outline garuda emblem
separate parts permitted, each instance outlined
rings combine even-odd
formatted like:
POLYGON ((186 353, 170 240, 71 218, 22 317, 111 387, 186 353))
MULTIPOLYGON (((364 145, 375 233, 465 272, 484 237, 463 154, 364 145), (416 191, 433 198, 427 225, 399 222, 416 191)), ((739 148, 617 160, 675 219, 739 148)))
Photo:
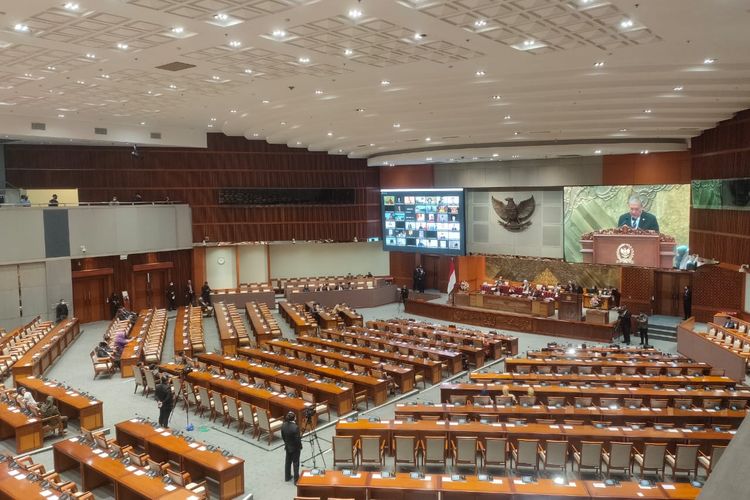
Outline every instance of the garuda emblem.
POLYGON ((507 204, 492 197, 493 208, 500 219, 498 223, 509 231, 516 232, 524 230, 531 225, 530 219, 535 210, 535 201, 533 196, 516 204, 512 197, 505 198, 507 204))

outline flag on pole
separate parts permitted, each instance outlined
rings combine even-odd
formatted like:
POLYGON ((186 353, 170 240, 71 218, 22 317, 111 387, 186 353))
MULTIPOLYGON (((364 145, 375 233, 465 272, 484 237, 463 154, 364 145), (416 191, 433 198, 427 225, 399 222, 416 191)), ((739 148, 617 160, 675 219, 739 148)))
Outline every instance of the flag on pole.
POLYGON ((453 258, 452 260, 451 258, 449 276, 449 280, 447 288, 447 293, 450 294, 453 290, 456 285, 457 281, 455 267, 453 258))

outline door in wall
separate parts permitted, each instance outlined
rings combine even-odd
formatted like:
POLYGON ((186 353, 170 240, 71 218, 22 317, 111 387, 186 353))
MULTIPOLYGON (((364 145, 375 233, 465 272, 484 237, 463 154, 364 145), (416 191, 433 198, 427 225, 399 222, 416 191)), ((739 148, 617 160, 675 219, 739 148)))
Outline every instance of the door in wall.
POLYGON ((658 314, 672 316, 682 316, 684 312, 682 297, 682 292, 685 286, 691 286, 692 273, 688 272, 658 271, 654 275, 655 280, 654 295, 654 314, 658 314))
POLYGON ((112 277, 111 275, 96 276, 73 278, 72 282, 73 292, 73 315, 78 318, 81 323, 86 323, 94 321, 109 320, 109 308, 106 301, 110 293, 112 277))
POLYGON ((440 268, 440 256, 430 255, 421 255, 422 265, 426 272, 426 289, 439 290, 440 268))
POLYGON ((155 269, 146 271, 137 271, 133 273, 134 287, 134 297, 132 298, 133 310, 137 312, 143 309, 152 308, 164 308, 166 305, 166 289, 168 282, 168 269, 155 269))

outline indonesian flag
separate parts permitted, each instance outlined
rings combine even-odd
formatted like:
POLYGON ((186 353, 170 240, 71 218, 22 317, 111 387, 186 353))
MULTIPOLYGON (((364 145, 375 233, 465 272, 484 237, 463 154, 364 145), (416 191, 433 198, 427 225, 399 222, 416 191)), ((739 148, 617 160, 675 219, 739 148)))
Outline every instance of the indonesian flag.
POLYGON ((449 276, 449 280, 447 288, 447 292, 448 294, 452 293, 455 286, 456 286, 457 280, 454 262, 453 258, 452 260, 451 258, 449 276))

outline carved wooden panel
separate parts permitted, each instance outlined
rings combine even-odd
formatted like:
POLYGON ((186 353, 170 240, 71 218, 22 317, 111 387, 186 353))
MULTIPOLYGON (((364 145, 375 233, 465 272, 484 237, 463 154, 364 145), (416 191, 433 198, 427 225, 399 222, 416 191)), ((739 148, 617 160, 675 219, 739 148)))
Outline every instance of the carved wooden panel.
POLYGON ((744 299, 743 295, 745 274, 728 270, 715 266, 703 266, 696 271, 693 290, 692 313, 696 320, 701 322, 710 321, 715 313, 722 311, 733 311, 738 312, 744 309, 744 299))
POLYGON ((622 267, 621 304, 627 306, 634 315, 643 312, 651 315, 652 309, 652 297, 654 293, 654 271, 651 269, 631 267, 622 267))

